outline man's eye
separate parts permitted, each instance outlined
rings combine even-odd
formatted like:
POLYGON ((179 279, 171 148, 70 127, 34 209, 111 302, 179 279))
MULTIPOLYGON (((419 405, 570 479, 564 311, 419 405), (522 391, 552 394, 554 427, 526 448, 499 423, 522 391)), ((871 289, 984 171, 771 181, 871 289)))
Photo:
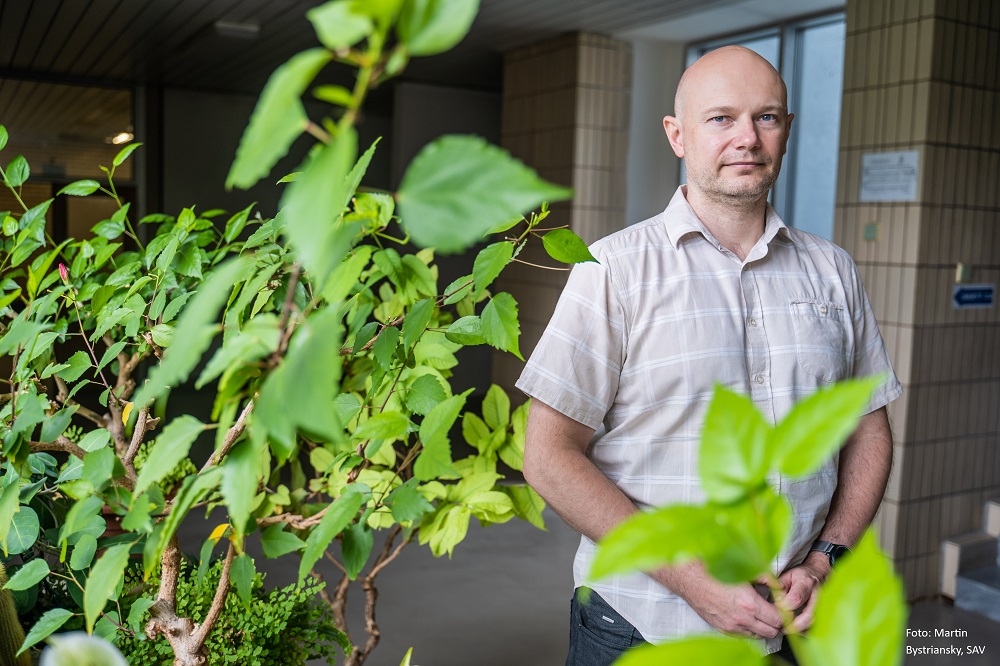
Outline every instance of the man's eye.
POLYGON ((723 116, 716 116, 716 117, 709 118, 711 122, 720 123, 725 121, 727 117, 723 116))
POLYGON ((765 122, 776 122, 778 119, 775 114, 764 114, 759 118, 765 122))

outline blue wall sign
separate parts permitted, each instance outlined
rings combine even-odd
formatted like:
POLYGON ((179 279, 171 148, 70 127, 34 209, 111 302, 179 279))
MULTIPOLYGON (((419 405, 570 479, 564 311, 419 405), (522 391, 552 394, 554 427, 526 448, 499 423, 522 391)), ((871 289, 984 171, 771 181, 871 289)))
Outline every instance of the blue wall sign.
POLYGON ((953 289, 952 304, 955 309, 993 308, 996 302, 995 298, 996 284, 956 284, 953 289))

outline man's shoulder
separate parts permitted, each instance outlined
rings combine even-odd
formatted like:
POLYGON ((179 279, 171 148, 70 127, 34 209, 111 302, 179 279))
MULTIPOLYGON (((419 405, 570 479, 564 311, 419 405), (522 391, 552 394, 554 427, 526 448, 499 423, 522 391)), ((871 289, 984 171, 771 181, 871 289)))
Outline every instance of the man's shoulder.
POLYGON ((651 251, 660 251, 664 244, 669 245, 669 239, 666 230, 664 212, 654 216, 603 237, 591 244, 590 249, 597 258, 599 254, 609 258, 624 256, 631 256, 651 251))

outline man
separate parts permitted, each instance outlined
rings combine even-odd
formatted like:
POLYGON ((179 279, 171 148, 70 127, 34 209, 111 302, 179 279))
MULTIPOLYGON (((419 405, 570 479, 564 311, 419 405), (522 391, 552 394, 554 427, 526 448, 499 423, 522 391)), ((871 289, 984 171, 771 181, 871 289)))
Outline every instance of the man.
POLYGON ((697 563, 592 582, 586 579, 598 538, 639 509, 673 503, 699 503, 705 499, 696 474, 700 428, 716 382, 748 395, 772 422, 778 422, 796 402, 831 381, 886 373, 888 377, 838 458, 805 480, 780 479, 780 490, 792 503, 795 517, 791 542, 775 563, 785 590, 784 604, 800 612, 791 629, 800 632, 810 624, 818 585, 829 575, 833 555, 854 544, 875 515, 891 466, 892 444, 884 406, 901 394, 853 260, 830 242, 785 226, 767 202, 767 193, 777 178, 792 122, 784 81, 765 59, 742 47, 726 47, 705 55, 685 72, 677 89, 674 115, 663 120, 672 150, 685 161, 688 178, 662 214, 596 242, 592 249, 599 262, 575 267, 547 329, 517 384, 533 401, 528 424, 524 472, 528 481, 569 524, 583 534, 573 569, 577 586, 591 586, 590 604, 573 603, 569 664, 607 664, 632 645, 712 630, 765 639, 768 653, 779 649, 784 631, 778 609, 750 585, 727 586, 717 582, 697 563))

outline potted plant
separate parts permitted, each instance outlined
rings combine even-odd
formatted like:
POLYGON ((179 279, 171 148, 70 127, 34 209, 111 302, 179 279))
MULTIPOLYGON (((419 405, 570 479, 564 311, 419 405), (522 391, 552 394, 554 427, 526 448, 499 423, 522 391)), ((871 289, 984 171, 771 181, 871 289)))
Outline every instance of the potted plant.
MULTIPOLYGON (((0 414, 3 461, 0 501, 0 549, 14 572, 7 586, 32 616, 22 653, 57 631, 82 628, 145 655, 164 652, 135 646, 143 641, 166 641, 176 665, 204 664, 232 603, 254 604, 259 573, 246 544, 258 539, 265 557, 296 559, 299 584, 327 601, 348 664, 361 664, 378 642, 376 577, 412 542, 428 545, 435 555, 450 554, 465 535, 471 518, 490 525, 519 517, 541 526, 542 500, 526 485, 504 482, 501 464, 520 469, 527 404, 512 410, 508 396, 495 385, 486 392, 480 415, 466 409, 467 392, 454 394, 448 380, 462 345, 486 344, 519 355, 517 305, 511 294, 492 291, 495 278, 536 238, 561 263, 593 260, 582 241, 567 229, 542 229, 547 210, 521 218, 531 208, 571 195, 476 137, 443 137, 418 154, 395 193, 358 189, 376 145, 358 155, 356 121, 368 90, 400 72, 409 58, 443 52, 463 38, 477 10, 477 0, 359 2, 334 0, 307 13, 323 46, 296 55, 276 71, 262 93, 229 175, 229 185, 248 187, 264 176, 303 131, 317 139, 301 171, 284 179, 281 211, 269 220, 254 214, 252 206, 229 216, 193 208, 134 220, 115 187, 115 171, 139 145, 128 145, 105 167, 106 183, 85 179, 66 186, 57 196, 110 196, 119 208, 87 238, 55 242, 44 233, 48 200, 4 215, 0 289, 0 356, 7 361, 0 414), (355 89, 322 86, 312 92, 333 105, 330 118, 310 120, 300 99, 320 70, 333 62, 357 68, 355 89), (435 253, 461 251, 493 234, 504 234, 478 252, 471 275, 439 285, 435 253), (208 421, 163 409, 170 390, 186 382, 206 392, 213 407, 208 421), (225 520, 203 543, 182 543, 180 527, 190 512, 222 507, 225 520), (365 640, 348 639, 344 604, 352 586, 366 594, 365 640), (197 612, 184 601, 194 571, 211 570, 197 596, 209 604, 197 612), (343 577, 325 587, 314 567, 320 559, 336 563, 343 577), (454 460, 450 433, 459 428, 472 453, 454 460), (106 533, 106 511, 120 522, 121 534, 106 533), (199 457, 193 446, 206 439, 212 453, 199 457), (383 548, 373 554, 376 531, 386 532, 383 548)), ((17 197, 31 170, 18 155, 3 172, 4 183, 17 197)))

